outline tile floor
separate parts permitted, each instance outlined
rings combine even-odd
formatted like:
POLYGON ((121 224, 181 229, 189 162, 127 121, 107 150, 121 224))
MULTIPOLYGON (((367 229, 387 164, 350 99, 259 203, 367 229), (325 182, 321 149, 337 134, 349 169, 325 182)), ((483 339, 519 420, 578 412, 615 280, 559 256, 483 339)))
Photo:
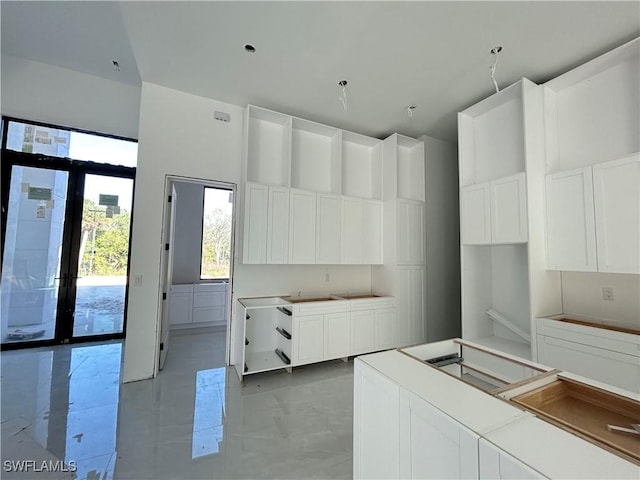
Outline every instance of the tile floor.
POLYGON ((78 478, 92 480, 123 479, 302 478, 350 478, 352 473, 353 362, 336 361, 295 369, 291 375, 281 371, 250 376, 240 383, 234 370, 224 368, 224 332, 210 331, 194 335, 173 334, 165 368, 156 379, 120 385, 122 343, 116 342, 1 352, 1 415, 3 420, 19 417, 29 425, 25 432, 59 458, 77 462, 78 478))

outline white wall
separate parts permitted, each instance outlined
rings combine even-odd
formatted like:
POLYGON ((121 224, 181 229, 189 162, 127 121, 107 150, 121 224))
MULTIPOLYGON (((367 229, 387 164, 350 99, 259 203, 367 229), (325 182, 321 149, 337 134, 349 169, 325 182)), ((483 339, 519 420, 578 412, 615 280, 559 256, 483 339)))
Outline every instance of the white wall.
POLYGON ((426 279, 425 297, 427 322, 427 340, 434 341, 461 336, 459 218, 458 173, 457 150, 455 146, 437 139, 424 135, 419 137, 425 144, 425 205, 426 279))
POLYGON ((112 81, 62 68, 2 54, 1 62, 1 106, 3 115, 133 138, 138 138, 138 126, 140 95, 140 88, 112 81))
POLYGON ((571 272, 562 272, 563 312, 559 312, 627 323, 640 328, 640 275, 624 274, 591 273, 571 272), (602 287, 614 287, 614 301, 607 301, 602 298, 602 287))
POLYGON ((174 182, 177 199, 175 207, 176 208, 173 267, 173 284, 200 283, 202 225, 204 185, 186 182, 174 182))

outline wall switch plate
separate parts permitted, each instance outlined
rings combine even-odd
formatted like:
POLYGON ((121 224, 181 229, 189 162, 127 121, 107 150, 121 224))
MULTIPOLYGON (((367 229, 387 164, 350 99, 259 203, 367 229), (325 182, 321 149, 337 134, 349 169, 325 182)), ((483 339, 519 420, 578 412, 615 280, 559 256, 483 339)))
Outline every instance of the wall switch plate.
POLYGON ((603 300, 610 301, 614 301, 614 288, 612 287, 603 287, 602 290, 602 296, 603 300))
POLYGON ((136 275, 134 278, 134 285, 137 286, 141 286, 142 284, 143 276, 141 275, 136 275))

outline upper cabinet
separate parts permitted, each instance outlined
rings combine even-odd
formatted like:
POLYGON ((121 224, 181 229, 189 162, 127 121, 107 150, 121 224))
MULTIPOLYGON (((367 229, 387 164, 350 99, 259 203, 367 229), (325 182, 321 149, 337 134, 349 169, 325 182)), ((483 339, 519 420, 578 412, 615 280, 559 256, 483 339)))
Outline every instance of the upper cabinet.
POLYGON ((425 163, 424 142, 413 138, 397 135, 397 197, 401 199, 413 200, 425 202, 425 163))
MULTIPOLYGON (((307 120, 249 105, 246 112, 244 180, 246 189, 245 196, 243 263, 292 264, 382 264, 383 209, 380 204, 382 197, 382 141, 307 120), (346 221, 341 210, 346 201, 346 221)), ((416 174, 418 149, 407 143, 404 164, 408 175, 416 174)), ((408 182, 402 188, 411 196, 419 195, 419 187, 408 182)))
POLYGON ((544 87, 545 134, 546 142, 546 180, 548 268, 557 270, 592 271, 615 273, 640 273, 639 245, 640 203, 640 94, 639 83, 640 39, 636 39, 546 83, 544 87))

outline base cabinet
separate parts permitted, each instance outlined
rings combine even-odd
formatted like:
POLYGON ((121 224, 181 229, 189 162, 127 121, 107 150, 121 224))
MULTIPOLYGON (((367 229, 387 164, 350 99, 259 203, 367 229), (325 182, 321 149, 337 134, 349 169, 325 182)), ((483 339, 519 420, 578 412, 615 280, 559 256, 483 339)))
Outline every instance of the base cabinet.
POLYGON ((308 315, 310 316, 294 317, 293 334, 295 339, 294 346, 295 344, 293 363, 296 365, 318 362, 324 360, 324 315, 308 315))
POLYGON ((401 478, 400 471, 400 387, 363 362, 354 362, 354 468, 353 475, 354 479, 388 479, 401 478), (379 434, 384 431, 384 435, 379 434))
POLYGON ((409 431, 401 433, 400 444, 401 450, 408 449, 410 457, 401 459, 401 477, 415 479, 467 479, 478 478, 478 456, 477 452, 479 436, 475 434, 422 399, 413 394, 409 394, 409 403, 402 406, 400 412, 401 421, 409 425, 409 431))
POLYGON ((170 312, 169 319, 170 326, 177 328, 196 327, 208 325, 226 325, 228 283, 212 283, 210 284, 183 284, 173 285, 170 294, 169 308, 170 312))
POLYGON ((532 469, 520 461, 484 439, 480 439, 478 448, 479 464, 479 479, 486 479, 523 480, 538 479, 544 479, 549 478, 532 469))

